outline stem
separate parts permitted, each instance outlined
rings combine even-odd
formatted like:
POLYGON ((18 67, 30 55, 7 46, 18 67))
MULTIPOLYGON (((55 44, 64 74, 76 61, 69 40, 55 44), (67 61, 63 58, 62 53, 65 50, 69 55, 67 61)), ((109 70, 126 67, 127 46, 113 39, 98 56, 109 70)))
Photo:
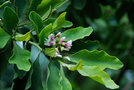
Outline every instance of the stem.
POLYGON ((24 23, 17 26, 19 27, 30 24, 30 21, 28 21, 24 23))
POLYGON ((12 3, 9 1, 5 1, 4 3, 0 5, 0 9, 4 6, 8 4, 8 3, 12 3))
POLYGON ((57 10, 62 6, 70 0, 66 0, 54 9, 51 11, 54 12, 57 10))
POLYGON ((13 36, 12 39, 15 39, 15 37, 17 30, 18 29, 14 28, 13 36))
POLYGON ((41 51, 43 51, 43 49, 37 44, 31 41, 29 41, 29 43, 35 46, 41 51))

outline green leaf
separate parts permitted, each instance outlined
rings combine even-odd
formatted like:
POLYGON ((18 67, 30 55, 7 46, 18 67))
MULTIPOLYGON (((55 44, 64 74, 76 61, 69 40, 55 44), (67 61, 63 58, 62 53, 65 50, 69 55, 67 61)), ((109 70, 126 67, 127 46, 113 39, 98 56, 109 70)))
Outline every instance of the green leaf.
POLYGON ((73 24, 73 23, 69 21, 67 21, 65 20, 62 25, 63 28, 68 28, 74 25, 73 24))
POLYGON ((41 2, 42 1, 44 0, 31 0, 30 7, 29 6, 29 11, 34 11, 38 8, 37 7, 41 2))
POLYGON ((33 69, 31 69, 28 75, 27 84, 26 82, 25 90, 27 90, 31 87, 32 81, 32 79, 33 69))
POLYGON ((50 24, 48 25, 42 29, 42 30, 39 35, 39 42, 41 46, 42 47, 43 47, 45 38, 47 38, 49 34, 53 31, 52 26, 52 24, 50 24))
POLYGON ((70 70, 72 71, 79 70, 82 68, 82 60, 80 60, 76 65, 72 64, 67 64, 63 62, 59 61, 62 65, 62 66, 66 67, 70 70))
POLYGON ((62 27, 63 22, 64 24, 66 12, 63 13, 59 15, 59 16, 55 21, 52 28, 56 30, 62 27))
POLYGON ((89 36, 92 32, 93 31, 92 27, 85 28, 81 27, 77 27, 77 28, 70 29, 65 31, 62 33, 61 37, 66 37, 66 41, 72 40, 73 41, 84 38, 84 37, 89 36))
POLYGON ((77 52, 81 50, 84 49, 90 50, 89 51, 98 49, 100 45, 99 46, 99 41, 95 40, 96 41, 86 40, 88 41, 80 40, 75 40, 77 41, 73 42, 73 44, 71 48, 71 52, 74 52, 72 53, 77 52), (78 49, 78 47, 79 47, 79 48, 78 49))
POLYGON ((72 88, 71 84, 67 78, 66 78, 64 74, 63 67, 60 65, 61 66, 60 69, 61 81, 60 81, 62 86, 62 90, 72 90, 72 88))
POLYGON ((40 51, 36 46, 32 45, 31 48, 31 56, 30 60, 32 63, 37 59, 38 55, 37 53, 41 52, 40 51))
POLYGON ((71 71, 78 70, 82 68, 82 60, 80 60, 75 66, 70 68, 71 71))
POLYGON ((27 41, 31 39, 31 32, 28 32, 24 35, 22 35, 16 36, 16 40, 19 41, 27 41))
POLYGON ((11 89, 12 90, 20 90, 21 87, 21 90, 25 90, 25 88, 28 78, 28 73, 26 73, 26 74, 21 80, 18 76, 17 78, 15 73, 14 76, 14 78, 13 83, 11 89))
POLYGON ((44 51, 47 56, 54 57, 56 52, 56 49, 54 48, 45 48, 45 51, 44 51))
POLYGON ((30 52, 26 50, 21 48, 14 42, 13 55, 10 57, 9 62, 11 64, 16 64, 18 68, 18 69, 26 71, 29 71, 31 66, 31 65, 29 61, 30 57, 31 57, 30 52))
POLYGON ((115 84, 113 80, 111 80, 111 79, 107 73, 102 70, 98 67, 94 66, 83 66, 81 70, 78 70, 79 73, 83 76, 87 76, 96 81, 104 85, 108 88, 112 89, 116 89, 120 87, 119 86, 115 84))
MULTIPOLYGON (((33 69, 32 73, 31 82, 31 86, 29 90, 43 90, 42 81, 42 76, 41 67, 39 63, 39 55, 41 54, 39 54, 36 60, 33 64, 32 71, 33 69)), ((30 84, 30 83, 29 82, 29 84, 30 84)), ((28 89, 28 86, 27 87, 28 89)))
POLYGON ((23 20, 19 22, 21 22, 25 19, 23 18, 26 18, 26 15, 23 15, 27 13, 27 7, 28 9, 27 2, 26 0, 15 0, 15 2, 14 2, 17 9, 17 13, 20 18, 18 19, 23 20))
POLYGON ((12 36, 8 35, 0 26, 0 49, 5 47, 5 46, 11 37, 12 36))
POLYGON ((26 71, 20 70, 18 69, 16 65, 14 65, 14 69, 16 77, 17 78, 18 77, 20 79, 24 78, 25 74, 26 76, 26 71))
POLYGON ((51 6, 50 6, 46 13, 42 16, 42 20, 46 20, 49 16, 51 14, 52 10, 51 6))
POLYGON ((78 10, 82 10, 85 6, 87 2, 87 0, 73 0, 74 5, 73 6, 74 8, 78 10))
POLYGON ((97 66, 101 68, 102 69, 108 68, 116 70, 121 68, 122 66, 123 68, 123 63, 117 58, 113 56, 108 55, 106 52, 102 51, 95 50, 91 51, 86 50, 82 50, 70 56, 69 57, 71 61, 76 63, 80 61, 78 60, 82 60, 83 64, 83 65, 90 66, 97 66))
POLYGON ((48 65, 47 70, 48 71, 47 74, 46 86, 46 90, 54 90, 52 89, 57 90, 61 90, 60 78, 59 71, 58 67, 52 62, 51 61, 48 65))
POLYGON ((29 18, 33 25, 36 31, 37 35, 39 34, 43 27, 43 22, 40 16, 40 15, 33 11, 31 11, 29 15, 29 18))
MULTIPOLYGON (((74 24, 71 22, 66 20, 61 24, 61 28, 68 28, 72 26, 74 24)), ((48 25, 51 23, 54 23, 56 20, 56 18, 50 18, 43 24, 48 25)))
POLYGON ((0 50, 0 58, 1 56, 0 61, 0 78, 1 76, 1 75, 5 69, 6 69, 8 65, 8 61, 11 55, 11 40, 9 40, 5 47, 3 48, 5 49, 0 50))
POLYGON ((62 0, 42 0, 42 2, 38 5, 37 10, 38 13, 42 14, 46 13, 50 6, 51 6, 52 10, 53 9, 58 5, 64 1, 62 0))
POLYGON ((8 4, 9 3, 11 2, 9 1, 5 1, 4 3, 0 5, 0 9, 4 6, 8 4))
POLYGON ((19 20, 17 14, 9 7, 5 7, 3 13, 3 20, 4 26, 7 30, 7 31, 11 33, 13 28, 15 28, 17 25, 19 20))

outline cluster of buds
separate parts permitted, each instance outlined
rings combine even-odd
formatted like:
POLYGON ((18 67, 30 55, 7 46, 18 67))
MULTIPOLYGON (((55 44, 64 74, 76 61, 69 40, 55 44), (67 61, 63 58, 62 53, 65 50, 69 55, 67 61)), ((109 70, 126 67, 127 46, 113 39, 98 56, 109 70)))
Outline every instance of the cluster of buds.
POLYGON ((56 50, 55 57, 62 57, 62 55, 60 55, 59 49, 59 47, 61 51, 66 50, 64 51, 69 51, 71 48, 72 44, 72 40, 66 41, 68 42, 65 41, 66 37, 59 37, 61 36, 61 32, 60 32, 56 34, 56 37, 55 35, 51 33, 48 37, 49 38, 45 40, 45 44, 43 45, 50 46, 55 46, 56 50))

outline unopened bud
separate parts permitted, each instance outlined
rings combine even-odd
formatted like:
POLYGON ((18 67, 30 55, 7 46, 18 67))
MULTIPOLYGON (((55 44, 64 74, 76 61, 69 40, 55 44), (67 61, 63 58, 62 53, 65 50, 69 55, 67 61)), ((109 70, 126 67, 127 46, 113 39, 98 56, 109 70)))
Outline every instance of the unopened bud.
POLYGON ((59 42, 60 45, 66 38, 64 37, 62 37, 59 42))

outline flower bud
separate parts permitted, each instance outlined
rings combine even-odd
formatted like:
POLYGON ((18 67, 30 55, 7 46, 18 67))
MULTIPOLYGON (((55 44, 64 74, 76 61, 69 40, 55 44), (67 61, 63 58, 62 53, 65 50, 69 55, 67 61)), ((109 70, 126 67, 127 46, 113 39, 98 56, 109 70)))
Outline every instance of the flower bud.
POLYGON ((58 32, 56 36, 59 38, 60 38, 61 32, 59 32, 59 34, 58 32))
POLYGON ((57 53, 55 53, 55 57, 61 57, 63 56, 57 53))
POLYGON ((62 37, 59 42, 60 45, 66 38, 64 37, 62 37))
POLYGON ((60 55, 58 48, 54 48, 56 49, 55 57, 62 57, 62 55, 60 55))
POLYGON ((49 43, 50 47, 51 46, 55 44, 55 43, 56 42, 52 41, 50 42, 49 43))
POLYGON ((55 35, 51 33, 48 37, 50 40, 55 40, 54 36, 55 35))

